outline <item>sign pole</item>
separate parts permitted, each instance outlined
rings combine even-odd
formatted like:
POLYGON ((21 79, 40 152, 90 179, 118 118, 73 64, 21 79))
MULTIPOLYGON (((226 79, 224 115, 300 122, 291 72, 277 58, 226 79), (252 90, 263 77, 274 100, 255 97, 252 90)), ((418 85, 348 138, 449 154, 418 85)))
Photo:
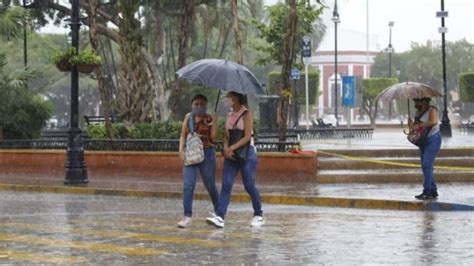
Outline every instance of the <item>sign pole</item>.
POLYGON ((306 129, 309 129, 310 122, 309 113, 309 79, 308 66, 311 62, 311 37, 309 36, 305 36, 303 37, 302 50, 302 54, 303 62, 305 66, 305 86, 306 114, 306 129))
POLYGON ((305 90, 306 98, 305 96, 306 103, 305 101, 306 107, 306 129, 309 129, 309 125, 310 121, 309 116, 309 99, 308 86, 309 82, 308 75, 308 64, 306 64, 305 67, 305 90))

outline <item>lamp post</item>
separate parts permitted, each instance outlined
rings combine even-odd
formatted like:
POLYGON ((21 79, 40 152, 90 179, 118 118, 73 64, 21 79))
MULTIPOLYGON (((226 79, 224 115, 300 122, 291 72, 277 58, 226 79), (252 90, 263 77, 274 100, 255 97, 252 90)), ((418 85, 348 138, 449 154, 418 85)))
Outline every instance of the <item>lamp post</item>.
MULTIPOLYGON (((65 177, 64 184, 83 184, 88 183, 86 165, 84 159, 84 153, 82 143, 82 133, 79 127, 79 110, 78 97, 79 77, 76 65, 73 65, 71 73, 71 101, 70 120, 68 132, 67 157, 65 164, 65 177)), ((72 36, 72 47, 79 51, 79 31, 80 27, 79 14, 79 0, 71 0, 72 15, 70 24, 72 36)))
POLYGON ((448 17, 448 12, 444 10, 444 0, 441 0, 441 11, 437 12, 436 16, 441 18, 441 26, 438 31, 442 36, 442 68, 444 96, 443 98, 444 102, 443 107, 443 111, 440 128, 441 135, 444 137, 452 137, 452 132, 450 122, 447 111, 447 88, 446 67, 446 63, 445 40, 445 33, 447 32, 447 28, 445 26, 445 17, 448 17))
MULTIPOLYGON (((26 18, 24 18, 23 21, 23 45, 24 59, 24 63, 25 69, 27 66, 27 27, 26 18)), ((26 9, 26 0, 23 0, 23 8, 26 9)))
POLYGON ((335 104, 335 108, 336 128, 339 124, 338 113, 338 67, 337 54, 338 56, 337 49, 337 25, 340 21, 339 12, 338 14, 337 5, 337 0, 335 0, 333 14, 332 21, 334 22, 335 30, 335 62, 334 66, 335 86, 335 101, 334 99, 335 104))
MULTIPOLYGON (((394 22, 392 21, 390 21, 388 25, 389 27, 389 42, 387 50, 388 55, 389 59, 388 64, 389 62, 388 69, 388 77, 391 78, 392 76, 392 54, 394 51, 391 41, 392 37, 392 27, 394 26, 394 22)), ((389 122, 391 121, 392 111, 392 101, 390 101, 389 104, 389 111, 388 118, 389 122)))

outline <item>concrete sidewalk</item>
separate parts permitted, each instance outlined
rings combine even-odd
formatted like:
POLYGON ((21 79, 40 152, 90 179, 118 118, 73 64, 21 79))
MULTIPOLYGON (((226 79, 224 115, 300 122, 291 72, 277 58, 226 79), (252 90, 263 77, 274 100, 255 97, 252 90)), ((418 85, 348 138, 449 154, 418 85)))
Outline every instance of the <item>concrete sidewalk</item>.
MULTIPOLYGON (((415 200, 413 196, 420 193, 422 189, 421 184, 336 184, 288 183, 278 182, 277 184, 263 183, 257 183, 263 202, 269 204, 304 205, 334 207, 379 209, 402 210, 423 210, 446 211, 458 210, 467 211, 474 211, 474 183, 455 183, 439 184, 439 190, 440 196, 438 200, 426 202, 415 200)), ((77 186, 65 186, 62 179, 42 176, 17 176, 2 174, 0 178, 0 190, 17 191, 64 193, 113 195, 143 197, 181 198, 182 192, 182 183, 175 180, 144 178, 112 177, 91 178, 88 184, 77 186)), ((241 181, 238 177, 233 189, 233 201, 240 202, 248 202, 249 198, 245 192, 241 181)), ((209 200, 201 180, 198 180, 195 192, 195 199, 209 200)), ((220 183, 216 184, 220 191, 220 183)))

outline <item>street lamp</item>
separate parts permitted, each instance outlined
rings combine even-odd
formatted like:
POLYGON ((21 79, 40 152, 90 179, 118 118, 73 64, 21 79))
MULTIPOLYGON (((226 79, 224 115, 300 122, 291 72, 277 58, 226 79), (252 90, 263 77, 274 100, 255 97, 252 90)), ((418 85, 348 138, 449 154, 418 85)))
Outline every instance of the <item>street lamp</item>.
MULTIPOLYGON (((65 164, 65 177, 64 184, 83 184, 88 183, 87 174, 87 169, 84 158, 84 153, 82 143, 82 133, 79 127, 79 110, 78 97, 79 77, 76 65, 73 65, 71 73, 71 103, 70 120, 68 132, 67 157, 65 164)), ((80 27, 79 14, 79 0, 71 0, 71 6, 72 14, 70 23, 72 40, 72 47, 79 51, 79 31, 80 27)))
POLYGON ((445 27, 445 17, 448 17, 448 12, 444 10, 444 0, 441 0, 441 11, 437 12, 436 17, 441 17, 441 26, 438 30, 442 37, 442 64, 443 82, 444 96, 443 98, 444 102, 443 107, 444 107, 441 121, 440 130, 442 137, 452 137, 452 132, 450 122, 447 111, 447 88, 446 67, 446 63, 445 40, 445 34, 447 31, 447 27, 445 27))
MULTIPOLYGON (((392 27, 394 26, 394 22, 392 21, 390 21, 388 25, 389 27, 389 42, 387 50, 386 48, 389 58, 388 64, 389 62, 388 71, 388 77, 391 78, 392 76, 392 54, 394 51, 391 41, 392 35, 392 27)), ((389 122, 391 121, 392 111, 392 101, 390 101, 389 104, 389 111, 388 118, 389 122)))
POLYGON ((335 110, 336 126, 340 125, 339 124, 338 113, 338 74, 337 53, 337 25, 340 21, 339 12, 338 14, 337 5, 337 0, 335 0, 333 14, 332 21, 334 22, 335 30, 335 62, 334 66, 335 86, 335 110))

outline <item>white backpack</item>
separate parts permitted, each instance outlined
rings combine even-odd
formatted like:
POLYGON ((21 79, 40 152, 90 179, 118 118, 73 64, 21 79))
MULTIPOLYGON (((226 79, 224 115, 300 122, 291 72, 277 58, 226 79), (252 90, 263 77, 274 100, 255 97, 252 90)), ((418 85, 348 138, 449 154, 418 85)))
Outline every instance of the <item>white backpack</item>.
POLYGON ((195 116, 191 113, 189 120, 189 132, 186 139, 184 159, 184 165, 186 166, 198 164, 204 161, 204 150, 202 141, 199 135, 194 130, 194 125, 193 121, 195 116))

